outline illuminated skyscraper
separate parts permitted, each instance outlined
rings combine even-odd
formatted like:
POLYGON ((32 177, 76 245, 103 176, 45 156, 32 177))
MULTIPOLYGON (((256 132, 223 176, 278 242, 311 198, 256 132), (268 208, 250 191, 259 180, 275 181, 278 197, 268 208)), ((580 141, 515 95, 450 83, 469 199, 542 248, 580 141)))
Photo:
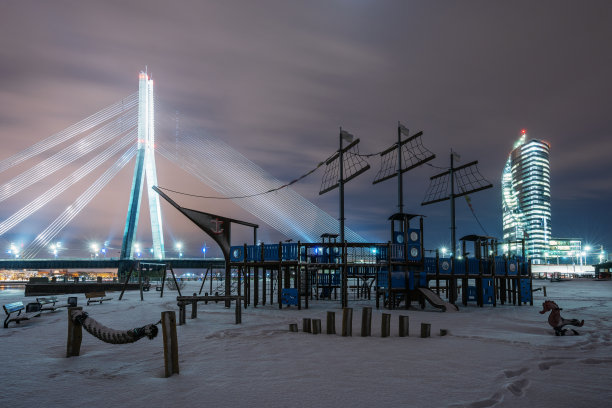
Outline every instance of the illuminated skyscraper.
POLYGON ((133 247, 135 240, 145 174, 147 183, 152 235, 154 257, 160 259, 164 257, 164 248, 163 233, 159 197, 150 187, 157 185, 157 181, 154 151, 155 146, 154 131, 154 108, 153 81, 146 72, 141 72, 139 76, 138 145, 132 188, 121 252, 121 259, 133 258, 133 247))
POLYGON ((527 140, 526 130, 522 130, 520 139, 516 142, 503 170, 502 179, 503 238, 503 240, 510 243, 509 252, 519 254, 520 246, 511 242, 525 239, 525 248, 527 256, 533 259, 533 263, 543 263, 551 235, 550 171, 549 166, 549 155, 550 147, 548 143, 540 140, 527 140))

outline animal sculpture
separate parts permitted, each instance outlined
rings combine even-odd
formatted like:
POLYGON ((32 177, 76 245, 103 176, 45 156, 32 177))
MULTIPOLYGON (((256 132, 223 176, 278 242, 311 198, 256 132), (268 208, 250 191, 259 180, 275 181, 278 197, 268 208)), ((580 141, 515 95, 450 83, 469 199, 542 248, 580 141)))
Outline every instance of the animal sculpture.
POLYGON ((552 326, 555 331, 555 336, 564 336, 570 329, 575 336, 579 334, 576 330, 572 329, 564 328, 565 326, 570 325, 580 327, 584 326, 584 320, 572 319, 565 319, 561 316, 560 311, 562 310, 554 301, 548 300, 543 303, 543 310, 538 313, 544 314, 550 311, 551 312, 548 318, 548 323, 552 326))

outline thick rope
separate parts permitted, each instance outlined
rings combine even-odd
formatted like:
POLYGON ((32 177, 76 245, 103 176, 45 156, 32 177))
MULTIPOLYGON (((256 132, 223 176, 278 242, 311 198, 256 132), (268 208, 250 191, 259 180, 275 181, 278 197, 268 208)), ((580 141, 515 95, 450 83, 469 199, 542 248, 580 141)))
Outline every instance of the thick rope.
POLYGON ((105 342, 113 344, 121 344, 132 343, 146 336, 150 339, 157 337, 158 329, 156 325, 160 323, 146 325, 142 327, 121 331, 108 328, 90 317, 83 311, 74 311, 72 314, 72 319, 73 323, 80 325, 92 335, 105 342))

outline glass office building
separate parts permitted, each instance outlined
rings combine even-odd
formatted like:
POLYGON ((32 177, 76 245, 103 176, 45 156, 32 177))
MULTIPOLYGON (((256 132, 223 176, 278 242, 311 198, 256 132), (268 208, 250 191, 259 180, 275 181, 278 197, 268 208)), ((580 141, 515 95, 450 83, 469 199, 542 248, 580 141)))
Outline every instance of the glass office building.
POLYGON ((508 243, 508 253, 521 255, 521 242, 524 238, 526 255, 536 263, 544 263, 551 236, 551 212, 549 155, 550 147, 548 143, 540 140, 527 140, 527 132, 523 130, 508 158, 502 176, 503 240, 508 243))

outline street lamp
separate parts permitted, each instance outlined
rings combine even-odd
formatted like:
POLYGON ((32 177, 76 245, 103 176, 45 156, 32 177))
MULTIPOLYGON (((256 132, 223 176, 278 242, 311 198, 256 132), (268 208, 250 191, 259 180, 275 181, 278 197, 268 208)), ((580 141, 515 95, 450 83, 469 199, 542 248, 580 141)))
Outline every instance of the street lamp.
POLYGON ((447 256, 446 255, 447 249, 444 247, 441 248, 442 256, 443 257, 447 256))
POLYGON ((97 243, 91 243, 90 246, 90 250, 92 251, 90 255, 91 259, 92 258, 95 256, 97 257, 98 255, 99 247, 97 243))
POLYGON ((203 257, 205 260, 206 256, 206 251, 207 249, 206 244, 205 242, 202 248, 203 257))
POLYGON ((181 242, 177 242, 175 245, 175 249, 177 250, 179 257, 180 258, 181 258, 183 254, 182 253, 182 244, 181 242))
POLYGON ((134 246, 134 250, 136 253, 136 255, 138 258, 141 257, 141 250, 140 245, 139 243, 135 243, 134 246))

